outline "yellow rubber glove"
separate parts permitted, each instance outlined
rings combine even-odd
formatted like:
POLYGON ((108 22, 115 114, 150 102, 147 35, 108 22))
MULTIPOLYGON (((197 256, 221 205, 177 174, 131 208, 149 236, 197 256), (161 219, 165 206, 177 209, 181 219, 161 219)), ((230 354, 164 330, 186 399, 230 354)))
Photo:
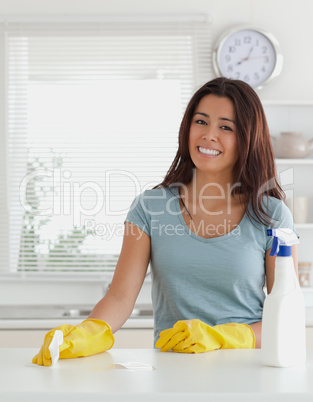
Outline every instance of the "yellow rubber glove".
POLYGON ((50 355, 49 346, 56 330, 61 330, 63 333, 63 344, 59 347, 60 359, 81 357, 88 356, 103 352, 110 349, 114 344, 114 337, 110 327, 105 321, 94 319, 87 319, 76 326, 65 324, 53 329, 47 333, 44 339, 44 342, 38 354, 32 359, 32 363, 47 366, 51 366, 52 361, 50 355))
POLYGON ((170 329, 165 330, 160 333, 160 337, 156 343, 156 347, 161 349, 162 353, 173 349, 173 352, 188 353, 200 353, 220 349, 251 349, 255 347, 255 338, 254 333, 251 327, 245 324, 231 323, 219 325, 212 327, 197 319, 187 320, 179 321, 170 329))

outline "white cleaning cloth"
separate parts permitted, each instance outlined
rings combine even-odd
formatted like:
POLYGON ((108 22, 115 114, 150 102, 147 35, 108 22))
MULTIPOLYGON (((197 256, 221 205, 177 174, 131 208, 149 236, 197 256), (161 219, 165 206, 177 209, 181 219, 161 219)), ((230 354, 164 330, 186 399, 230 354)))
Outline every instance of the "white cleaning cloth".
POLYGON ((59 358, 59 346, 63 344, 63 332, 60 330, 56 330, 51 342, 48 348, 50 352, 52 363, 51 367, 53 367, 55 365, 59 358))
POLYGON ((120 368, 127 369, 131 371, 147 371, 154 370, 154 367, 150 365, 145 363, 135 362, 129 362, 125 363, 117 363, 113 366, 115 366, 115 368, 120 368))

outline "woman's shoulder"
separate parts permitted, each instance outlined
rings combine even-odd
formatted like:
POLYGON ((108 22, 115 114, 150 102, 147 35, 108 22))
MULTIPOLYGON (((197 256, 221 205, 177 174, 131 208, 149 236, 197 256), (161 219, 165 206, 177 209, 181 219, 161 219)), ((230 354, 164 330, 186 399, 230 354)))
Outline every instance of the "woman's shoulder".
POLYGON ((149 200, 153 200, 157 201, 162 200, 167 200, 172 198, 173 197, 177 198, 178 194, 178 188, 176 187, 158 187, 156 188, 148 189, 142 192, 140 195, 141 198, 149 200))
MULTIPOLYGON (((264 212, 270 219, 279 220, 283 219, 281 218, 288 217, 290 220, 291 213, 289 209, 282 199, 279 199, 275 197, 263 195, 258 203, 256 207, 260 215, 260 216, 264 216, 264 212)), ((251 201, 250 199, 249 207, 249 211, 252 217, 256 219, 257 222, 259 222, 259 218, 256 217, 257 213, 252 207, 251 201)))
POLYGON ((265 195, 263 198, 263 206, 266 211, 268 215, 275 219, 280 220, 284 218, 287 218, 292 220, 292 215, 290 210, 285 203, 284 200, 276 198, 272 196, 267 197, 265 195))
POLYGON ((159 209, 178 196, 178 188, 160 187, 158 188, 148 189, 144 191, 137 195, 133 203, 140 204, 144 208, 148 210, 152 210, 159 209))
POLYGON ((283 204, 285 205, 283 200, 270 196, 263 195, 263 196, 261 199, 261 203, 263 208, 268 209, 268 211, 273 211, 278 208, 281 208, 283 204))

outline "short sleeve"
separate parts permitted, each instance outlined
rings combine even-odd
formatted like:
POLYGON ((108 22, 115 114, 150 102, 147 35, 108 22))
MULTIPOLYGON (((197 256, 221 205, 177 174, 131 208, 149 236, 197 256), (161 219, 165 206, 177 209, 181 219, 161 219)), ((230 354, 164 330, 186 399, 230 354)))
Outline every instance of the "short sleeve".
POLYGON ((150 238, 151 236, 151 230, 150 232, 151 223, 150 214, 149 216, 148 211, 144 204, 144 198, 143 194, 139 194, 133 201, 131 205, 128 213, 124 222, 124 224, 127 222, 131 223, 135 225, 145 232, 150 238))
MULTIPOLYGON (((299 234, 296 230, 294 224, 292 214, 288 207, 286 205, 282 200, 279 200, 279 202, 277 206, 272 215, 274 222, 272 227, 277 228, 288 228, 293 230, 299 238, 299 234)), ((273 238, 271 237, 267 237, 266 251, 267 250, 272 247, 273 238)))

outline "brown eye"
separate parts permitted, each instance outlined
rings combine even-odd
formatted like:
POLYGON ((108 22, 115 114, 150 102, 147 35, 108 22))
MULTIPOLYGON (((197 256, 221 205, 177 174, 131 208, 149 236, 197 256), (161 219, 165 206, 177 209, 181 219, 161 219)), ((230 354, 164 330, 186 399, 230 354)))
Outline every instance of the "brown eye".
POLYGON ((221 128, 226 131, 234 131, 228 126, 222 126, 221 128))
POLYGON ((195 121, 196 123, 202 125, 206 125, 207 123, 203 120, 199 119, 195 121))

